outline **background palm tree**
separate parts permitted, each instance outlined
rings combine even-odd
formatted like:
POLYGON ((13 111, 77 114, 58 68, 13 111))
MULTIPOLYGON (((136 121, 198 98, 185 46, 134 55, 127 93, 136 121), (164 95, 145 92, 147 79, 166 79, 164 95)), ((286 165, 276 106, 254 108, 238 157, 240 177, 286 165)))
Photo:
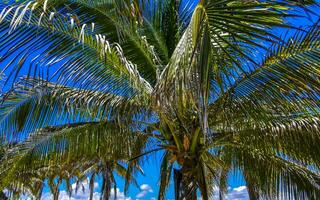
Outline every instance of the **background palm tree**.
MULTIPOLYGON (((297 17, 297 10, 315 14, 305 6, 317 3, 313 1, 225 1, 207 0, 182 2, 177 0, 159 1, 102 0, 96 1, 68 0, 38 0, 4 8, 0 16, 1 63, 7 63, 3 71, 7 75, 4 81, 8 90, 2 97, 0 112, 0 133, 11 141, 19 142, 6 153, 2 163, 0 174, 5 189, 18 173, 31 173, 31 178, 43 167, 59 166, 62 170, 46 173, 40 180, 59 180, 80 177, 102 173, 105 181, 104 198, 108 199, 112 181, 112 171, 120 171, 127 180, 126 190, 144 157, 158 151, 164 151, 160 172, 159 199, 163 199, 172 176, 174 180, 176 199, 196 199, 198 189, 203 199, 208 199, 213 196, 213 187, 219 186, 219 198, 223 199, 227 190, 227 179, 230 171, 241 172, 244 176, 251 199, 268 198, 316 199, 319 195, 320 140, 318 126, 320 84, 319 80, 320 40, 318 23, 302 30, 289 25, 285 19, 289 17, 297 17), (296 33, 282 37, 272 32, 273 27, 296 31, 296 33), (263 61, 259 60, 258 52, 263 55, 263 61), (121 160, 126 166, 118 165, 121 160), (25 70, 26 75, 19 79, 25 70)), ((57 187, 55 183, 51 187, 57 199, 57 187)), ((24 190, 32 186, 20 184, 24 190)))
MULTIPOLYGON (((1 141, 0 142, 0 159, 2 160, 3 155, 4 157, 5 151, 4 147, 1 141)), ((0 199, 7 200, 7 197, 5 193, 3 193, 5 192, 1 190, 0 193, 0 199)), ((0 183, 1 185, 1 180, 0 183)))

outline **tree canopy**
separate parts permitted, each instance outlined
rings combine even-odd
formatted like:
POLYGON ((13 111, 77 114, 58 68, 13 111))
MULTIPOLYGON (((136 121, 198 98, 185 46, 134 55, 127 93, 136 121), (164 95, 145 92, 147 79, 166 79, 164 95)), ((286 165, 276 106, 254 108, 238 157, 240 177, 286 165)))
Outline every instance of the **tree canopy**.
POLYGON ((91 199, 95 176, 103 175, 102 198, 109 199, 112 186, 117 187, 114 172, 126 179, 125 192, 131 184, 136 184, 135 175, 143 172, 141 166, 148 157, 156 152, 162 152, 158 199, 165 199, 169 183, 173 179, 176 199, 197 199, 197 191, 204 200, 213 197, 214 187, 219 187, 219 198, 224 200, 228 185, 227 180, 230 172, 240 172, 244 176, 250 199, 317 199, 320 195, 320 134, 319 130, 320 64, 320 33, 318 19, 309 27, 298 27, 287 22, 290 18, 319 18, 311 7, 318 6, 317 1, 307 0, 294 1, 230 0, 62 0, 36 0, 21 2, 3 7, 0 16, 0 59, 4 92, 0 97, 0 136, 5 139, 6 148, 0 163, 0 190, 6 189, 14 199, 25 192, 39 199, 46 180, 56 200, 59 195, 59 186, 64 180, 71 195, 71 181, 80 182, 90 176, 91 199), (276 28, 289 32, 283 35, 275 32, 276 28))

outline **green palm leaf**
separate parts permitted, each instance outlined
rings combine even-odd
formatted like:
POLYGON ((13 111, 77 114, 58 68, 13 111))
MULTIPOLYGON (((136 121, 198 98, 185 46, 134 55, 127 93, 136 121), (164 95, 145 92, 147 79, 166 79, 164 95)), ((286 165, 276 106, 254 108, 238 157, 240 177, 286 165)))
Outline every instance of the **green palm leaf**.
MULTIPOLYGON (((15 184, 11 181, 14 176, 20 175, 24 177, 31 173, 29 176, 38 176, 42 180, 46 178, 53 180, 58 176, 61 180, 75 177, 79 177, 79 173, 86 175, 93 172, 100 173, 109 173, 108 178, 104 181, 109 181, 115 184, 114 179, 108 179, 115 169, 130 182, 134 180, 132 176, 133 171, 128 174, 124 173, 125 168, 118 162, 122 162, 133 167, 138 166, 138 160, 134 163, 127 163, 128 159, 143 152, 147 137, 142 134, 133 134, 128 130, 123 129, 116 125, 111 123, 104 123, 93 122, 87 123, 72 124, 61 126, 44 128, 31 135, 27 140, 12 147, 8 150, 1 166, 1 174, 4 186, 15 184), (42 169, 49 169, 48 172, 41 174, 42 169), (55 169, 59 169, 61 171, 58 175, 55 169), (109 168, 106 171, 105 167, 109 168)), ((110 187, 104 186, 102 195, 110 195, 110 187)), ((57 185, 52 185, 52 189, 54 192, 57 185)), ((24 188, 31 188, 33 187, 25 184, 24 188)))
POLYGON ((147 105, 133 97, 124 97, 113 94, 98 92, 91 90, 83 90, 55 84, 43 80, 33 79, 22 79, 14 88, 3 96, 0 115, 1 133, 3 134, 12 132, 17 133, 22 131, 28 133, 33 131, 38 128, 49 125, 55 125, 59 121, 63 121, 67 120, 71 123, 77 120, 87 121, 106 120, 116 117, 126 118, 130 121, 133 120, 134 114, 142 112, 147 109, 147 105), (131 114, 125 110, 129 108, 131 114))
POLYGON ((297 28, 287 23, 286 19, 300 15, 302 10, 308 15, 316 15, 307 5, 317 5, 317 1, 245 1, 225 0, 177 1, 99 0, 95 1, 73 0, 38 0, 27 1, 7 7, 0 13, 0 61, 6 65, 0 73, 4 75, 4 92, 0 97, 0 134, 9 142, 18 141, 6 150, 0 166, 0 189, 7 188, 15 198, 25 191, 40 199, 42 189, 47 181, 55 199, 59 198, 59 187, 65 181, 68 194, 72 194, 72 183, 76 182, 76 191, 82 188, 82 183, 89 178, 90 196, 92 200, 95 177, 102 177, 102 198, 109 199, 111 188, 117 188, 114 172, 126 179, 125 193, 130 184, 137 184, 134 175, 142 170, 139 165, 154 152, 163 151, 159 195, 159 199, 164 199, 172 176, 174 180, 176 199, 196 199, 199 191, 203 199, 214 198, 214 188, 220 187, 219 198, 224 200, 227 190, 227 180, 230 172, 243 173, 250 198, 282 199, 315 199, 319 196, 320 140, 318 124, 319 112, 319 27, 317 23, 310 29, 301 29, 291 37, 281 37, 273 31, 275 27, 291 31, 297 28), (258 52, 264 56, 263 61, 259 61, 258 52), (20 78, 23 71, 27 71, 25 78, 20 78))

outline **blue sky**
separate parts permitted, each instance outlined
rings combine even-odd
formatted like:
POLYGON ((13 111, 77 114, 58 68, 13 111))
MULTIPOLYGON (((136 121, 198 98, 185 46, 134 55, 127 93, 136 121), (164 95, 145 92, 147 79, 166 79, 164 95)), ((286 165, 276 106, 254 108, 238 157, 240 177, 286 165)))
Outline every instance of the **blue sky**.
MULTIPOLYGON (((119 199, 150 199, 157 198, 159 177, 159 173, 161 157, 161 153, 157 153, 157 154, 147 161, 143 167, 145 175, 138 175, 137 179, 140 187, 130 186, 129 192, 126 197, 123 193, 124 182, 121 178, 117 177, 118 189, 118 195, 119 199)), ((248 197, 243 179, 240 174, 230 174, 229 183, 230 189, 229 187, 228 199, 233 199, 244 200, 248 199, 248 197)), ((77 194, 73 193, 71 199, 87 199, 89 195, 88 190, 88 183, 84 182, 83 184, 85 189, 84 193, 80 190, 77 194)), ((290 19, 289 22, 296 26, 301 26, 310 25, 311 21, 304 19, 290 19)), ((96 199, 100 199, 98 197, 101 185, 101 179, 97 178, 95 186, 95 195, 96 199)), ((172 179, 167 195, 167 199, 173 199, 173 184, 172 179)), ((50 193, 48 187, 44 189, 43 199, 51 199, 52 197, 50 193)), ((63 185, 61 188, 62 191, 59 199, 69 199, 69 198, 63 185)), ((274 32, 278 35, 282 35, 285 33, 280 29, 275 29, 274 32)), ((4 63, 0 63, 0 70, 4 68, 4 63)), ((311 20, 316 21, 315 16, 311 20)), ((316 13, 317 11, 315 8, 314 10, 316 13)), ((301 9, 301 14, 303 13, 301 9)))

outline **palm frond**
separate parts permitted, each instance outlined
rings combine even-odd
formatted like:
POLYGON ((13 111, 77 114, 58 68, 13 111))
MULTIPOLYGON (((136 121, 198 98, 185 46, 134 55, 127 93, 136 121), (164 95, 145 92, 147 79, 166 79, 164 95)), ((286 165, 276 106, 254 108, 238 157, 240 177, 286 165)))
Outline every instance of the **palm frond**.
POLYGON ((170 163, 170 154, 166 153, 163 158, 162 161, 161 165, 160 178, 160 182, 158 198, 161 200, 164 200, 165 198, 166 191, 168 187, 170 182, 171 176, 173 169, 173 163, 170 163))
POLYGON ((297 163, 294 163, 272 154, 254 149, 256 150, 251 149, 243 150, 240 151, 244 154, 239 157, 239 163, 244 171, 244 173, 248 173, 250 175, 251 179, 249 184, 254 184, 259 191, 260 195, 265 196, 268 198, 273 198, 278 199, 285 198, 305 199, 316 198, 319 194, 319 177, 318 173, 310 170, 305 166, 302 166, 297 163))
POLYGON ((224 1, 213 2, 209 1, 208 3, 201 2, 195 9, 190 23, 181 38, 167 66, 163 71, 156 89, 157 93, 162 93, 159 96, 161 103, 164 107, 171 102, 176 102, 182 109, 192 107, 199 113, 199 119, 203 125, 203 130, 205 133, 209 132, 207 123, 209 98, 212 93, 219 95, 224 89, 226 80, 224 77, 237 73, 236 77, 246 73, 243 63, 253 61, 251 58, 252 54, 251 49, 261 47, 257 41, 274 42, 280 39, 269 32, 270 28, 276 26, 280 27, 286 26, 281 18, 291 16, 284 11, 288 8, 280 5, 280 3, 274 2, 269 3, 255 2, 224 1), (236 62, 234 57, 245 62, 236 62), (229 20, 237 24, 226 23, 229 20), (250 18, 250 21, 240 19, 250 18), (250 31, 245 28, 250 27, 250 31))
MULTIPOLYGON (((85 87, 97 88, 101 90, 114 87, 123 81, 125 86, 131 83, 136 86, 142 83, 143 87, 147 86, 148 90, 152 89, 150 85, 140 75, 136 66, 125 58, 121 47, 116 44, 110 44, 104 35, 94 32, 94 25, 91 30, 86 23, 75 26, 75 20, 72 15, 70 18, 61 7, 60 10, 54 10, 50 13, 44 12, 42 7, 38 7, 36 3, 32 4, 28 4, 17 7, 8 8, 3 17, 2 27, 3 31, 1 37, 6 37, 5 44, 1 50, 5 50, 2 56, 3 61, 10 61, 4 70, 11 68, 7 81, 15 81, 27 60, 31 60, 32 64, 28 67, 29 75, 39 76, 49 79, 49 69, 53 68, 54 64, 58 63, 62 66, 55 71, 59 81, 63 84, 75 84, 85 87), (93 83, 93 78, 101 80, 100 82, 109 83, 98 85, 93 83), (17 51, 21 54, 12 57, 17 51), (6 33, 13 32, 8 36, 6 33), (32 53, 39 52, 35 55, 32 53), (41 29, 41 34, 38 30, 41 29), (8 43, 8 40, 13 41, 8 43)), ((118 88, 119 91, 127 89, 125 88, 118 88)))
POLYGON ((73 191, 72 183, 76 182, 75 191, 82 189, 84 181, 90 181, 90 197, 92 199, 95 179, 98 175, 102 181, 102 198, 109 199, 111 188, 117 189, 116 173, 125 179, 125 194, 130 184, 138 185, 134 177, 138 173, 143 172, 140 166, 145 156, 158 151, 165 151, 161 166, 159 198, 164 199, 172 175, 174 180, 176 198, 196 199, 198 190, 204 200, 214 197, 213 188, 220 187, 219 198, 223 199, 227 190, 227 179, 230 171, 242 171, 251 198, 282 199, 314 199, 320 195, 319 98, 320 94, 319 73, 320 34, 318 25, 301 31, 289 38, 282 38, 272 31, 274 27, 290 30, 296 29, 284 20, 288 17, 298 17, 297 6, 308 12, 308 5, 316 4, 314 0, 288 1, 269 1, 203 0, 199 1, 161 0, 37 0, 27 1, 4 8, 0 14, 0 61, 5 65, 0 74, 5 73, 4 93, 0 95, 0 135, 5 136, 10 145, 0 160, 0 190, 7 187, 13 198, 18 198, 24 191, 39 199, 46 179, 56 200, 59 196, 59 187, 65 182, 69 196, 73 191), (257 51, 266 56, 260 64, 257 51), (26 70, 26 78, 20 78, 26 70))
MULTIPOLYGON (((75 177, 80 178, 94 172, 100 173, 106 172, 103 166, 106 167, 105 163, 123 162, 125 163, 132 157, 142 152, 146 144, 147 136, 137 133, 133 134, 128 130, 121 128, 116 124, 101 122, 92 122, 90 123, 84 123, 72 124, 61 126, 43 128, 32 134, 27 140, 15 145, 8 150, 3 158, 1 166, 1 175, 4 186, 14 184, 12 177, 19 176, 28 178, 28 174, 31 176, 37 177, 41 175, 43 179, 48 178, 52 175, 53 180, 58 175, 60 180, 75 177), (61 170, 58 174, 55 169, 61 170), (41 172, 47 168, 47 172, 41 172)), ((139 164, 139 160, 137 160, 131 167, 136 168, 139 164)), ((111 173, 116 168, 108 164, 111 173)), ((56 187, 60 185, 53 186, 55 193, 59 193, 56 187)), ((110 181, 110 175, 105 181, 110 181)), ((30 188, 26 184, 23 188, 30 188)), ((130 173, 131 181, 133 180, 130 173)))
MULTIPOLYGON (((200 3, 196 8, 189 26, 181 38, 179 43, 168 67, 163 73, 163 86, 172 87, 172 79, 178 75, 183 76, 183 71, 189 72, 194 59, 196 59, 196 51, 197 45, 202 41, 199 39, 208 35, 201 32, 206 25, 209 30, 210 45, 213 50, 206 52, 210 55, 213 54, 212 59, 222 62, 222 60, 218 59, 218 56, 227 58, 232 61, 227 67, 232 68, 236 67, 244 68, 230 58, 231 55, 245 58, 250 61, 250 57, 245 55, 246 50, 243 48, 246 46, 245 42, 253 46, 253 47, 260 46, 256 41, 270 41, 270 37, 277 37, 269 33, 268 29, 275 26, 286 26, 283 22, 282 17, 290 16, 283 11, 287 9, 287 7, 282 7, 276 2, 267 3, 255 2, 224 1, 213 2, 209 1, 208 3, 203 5, 200 3), (225 23, 228 19, 239 24, 234 27, 233 28, 232 23, 225 23), (235 15, 239 15, 239 19, 234 19, 235 15), (253 20, 254 21, 247 21, 247 17, 253 20), (251 28, 249 32, 245 28, 245 27, 251 28), (244 38, 248 38, 243 43, 244 38), (232 62, 237 66, 232 66, 232 62), (239 31, 239 35, 235 33, 239 31), (245 21, 241 21, 243 18, 245 21)), ((242 73, 246 70, 243 69, 236 69, 242 73)), ((279 41, 278 38, 272 40, 275 41, 279 41)), ((222 63, 217 67, 222 67, 222 63)), ((231 72, 229 68, 225 70, 231 72)), ((212 72, 213 68, 209 70, 212 72)), ((191 73, 188 78, 190 79, 191 73)), ((219 71, 223 71, 221 68, 219 71)))
POLYGON ((133 120, 135 114, 145 112, 147 107, 142 106, 143 102, 134 98, 119 96, 114 94, 97 92, 92 90, 83 90, 55 84, 42 80, 26 78, 21 80, 12 90, 5 94, 2 98, 1 110, 0 114, 1 134, 5 134, 9 137, 15 137, 10 133, 23 133, 28 134, 38 128, 50 125, 56 125, 61 121, 67 121, 70 123, 78 121, 97 121, 95 120, 105 121, 115 119, 124 119, 133 120))
MULTIPOLYGON (((317 24, 306 33, 298 33, 292 38, 290 38, 287 45, 276 45, 270 54, 259 68, 255 70, 249 75, 242 78, 214 103, 212 104, 211 109, 212 113, 221 113, 221 118, 228 118, 229 124, 241 118, 242 123, 246 121, 250 123, 269 122, 277 118, 291 116, 307 115, 316 117, 319 111, 318 98, 320 85, 318 80, 319 68, 318 62, 319 44, 319 27, 317 24), (228 113, 234 113, 235 115, 231 117, 228 113)), ((215 119, 219 119, 220 117, 215 117, 215 119)), ((248 124, 242 124, 245 126, 248 124)))

